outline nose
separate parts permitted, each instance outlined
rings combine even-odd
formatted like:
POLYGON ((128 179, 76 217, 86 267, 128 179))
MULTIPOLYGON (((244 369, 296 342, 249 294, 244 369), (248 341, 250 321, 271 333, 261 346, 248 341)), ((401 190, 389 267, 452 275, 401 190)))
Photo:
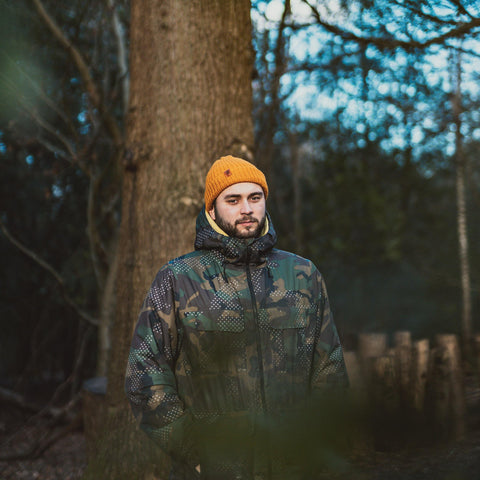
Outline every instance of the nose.
POLYGON ((246 198, 242 200, 241 203, 240 208, 241 206, 240 212, 241 214, 248 215, 252 213, 252 209, 248 200, 248 198, 246 198))

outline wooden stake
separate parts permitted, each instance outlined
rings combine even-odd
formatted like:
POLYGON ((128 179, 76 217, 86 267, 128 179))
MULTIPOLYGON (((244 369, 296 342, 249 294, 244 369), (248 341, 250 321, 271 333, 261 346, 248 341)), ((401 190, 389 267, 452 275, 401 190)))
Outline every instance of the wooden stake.
POLYGON ((373 401, 382 406, 383 411, 393 413, 398 407, 397 380, 395 360, 395 355, 383 355, 372 359, 372 373, 373 401))
POLYGON ((410 376, 411 380, 411 395, 410 397, 411 405, 415 411, 419 413, 423 411, 425 404, 425 396, 428 373, 428 364, 430 347, 429 344, 429 340, 425 339, 413 342, 412 353, 411 372, 410 376))
POLYGON ((411 383, 410 377, 411 373, 412 353, 412 346, 411 333, 407 331, 399 331, 394 334, 394 345, 396 374, 398 381, 399 396, 403 405, 407 405, 409 396, 411 395, 410 387, 411 383))
POLYGON ((447 334, 440 334, 435 337, 435 347, 432 353, 432 371, 431 375, 432 397, 432 406, 435 423, 439 434, 446 438, 450 438, 458 440, 464 437, 466 429, 465 418, 466 410, 465 395, 458 340, 455 335, 447 334))
POLYGON ((380 356, 386 353, 387 345, 387 335, 382 333, 364 333, 359 335, 358 340, 358 355, 360 363, 364 366, 368 363, 368 359, 380 356))

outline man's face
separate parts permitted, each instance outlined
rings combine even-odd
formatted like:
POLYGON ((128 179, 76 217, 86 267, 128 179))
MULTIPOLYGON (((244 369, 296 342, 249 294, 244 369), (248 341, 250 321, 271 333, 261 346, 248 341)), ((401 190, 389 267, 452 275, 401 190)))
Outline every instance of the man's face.
POLYGON ((266 211, 266 204, 263 190, 258 184, 247 182, 243 182, 232 185, 221 192, 217 198, 213 208, 208 212, 212 218, 217 224, 227 235, 239 238, 254 238, 259 236, 263 229, 265 223, 266 211))

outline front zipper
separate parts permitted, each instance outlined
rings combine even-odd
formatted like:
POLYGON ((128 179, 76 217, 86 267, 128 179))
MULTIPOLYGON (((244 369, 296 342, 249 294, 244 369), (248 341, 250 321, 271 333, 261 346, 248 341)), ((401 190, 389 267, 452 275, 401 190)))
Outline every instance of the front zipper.
MULTIPOLYGON (((259 318, 256 299, 252 281, 249 261, 250 259, 250 251, 247 247, 246 268, 247 282, 250 293, 255 326, 254 324, 256 343, 260 381, 260 387, 262 406, 263 413, 267 415, 267 407, 265 389, 264 373, 260 331, 259 318)), ((267 479, 272 479, 272 466, 270 442, 268 441, 266 446, 268 459, 267 464, 267 479)))
POLYGON ((246 266, 247 282, 251 299, 255 328, 256 345, 258 361, 258 365, 260 380, 260 389, 261 393, 262 409, 265 414, 267 409, 265 390, 264 372, 263 365, 263 355, 262 353, 261 342, 259 320, 259 316, 257 307, 255 294, 251 277, 251 272, 249 263, 250 257, 250 253, 248 249, 247 250, 246 266))

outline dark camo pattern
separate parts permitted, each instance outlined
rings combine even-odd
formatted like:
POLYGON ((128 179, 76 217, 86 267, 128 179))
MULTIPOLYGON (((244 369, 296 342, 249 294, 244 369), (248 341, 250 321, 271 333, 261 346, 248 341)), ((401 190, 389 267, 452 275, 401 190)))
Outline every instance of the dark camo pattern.
POLYGON ((126 391, 134 412, 141 425, 174 460, 178 473, 171 478, 196 478, 193 465, 202 464, 202 478, 254 478, 277 478, 276 469, 263 448, 251 448, 227 460, 217 453, 209 456, 204 447, 215 443, 198 441, 198 425, 214 425, 217 433, 220 425, 249 439, 254 439, 263 420, 300 407, 301 403, 329 385, 344 385, 348 383, 341 347, 331 314, 324 282, 316 267, 309 261, 290 253, 275 249, 276 235, 271 223, 267 234, 258 239, 243 241, 216 233, 209 225, 202 210, 197 221, 197 237, 194 252, 171 261, 159 271, 145 300, 133 337, 126 375, 126 391))

